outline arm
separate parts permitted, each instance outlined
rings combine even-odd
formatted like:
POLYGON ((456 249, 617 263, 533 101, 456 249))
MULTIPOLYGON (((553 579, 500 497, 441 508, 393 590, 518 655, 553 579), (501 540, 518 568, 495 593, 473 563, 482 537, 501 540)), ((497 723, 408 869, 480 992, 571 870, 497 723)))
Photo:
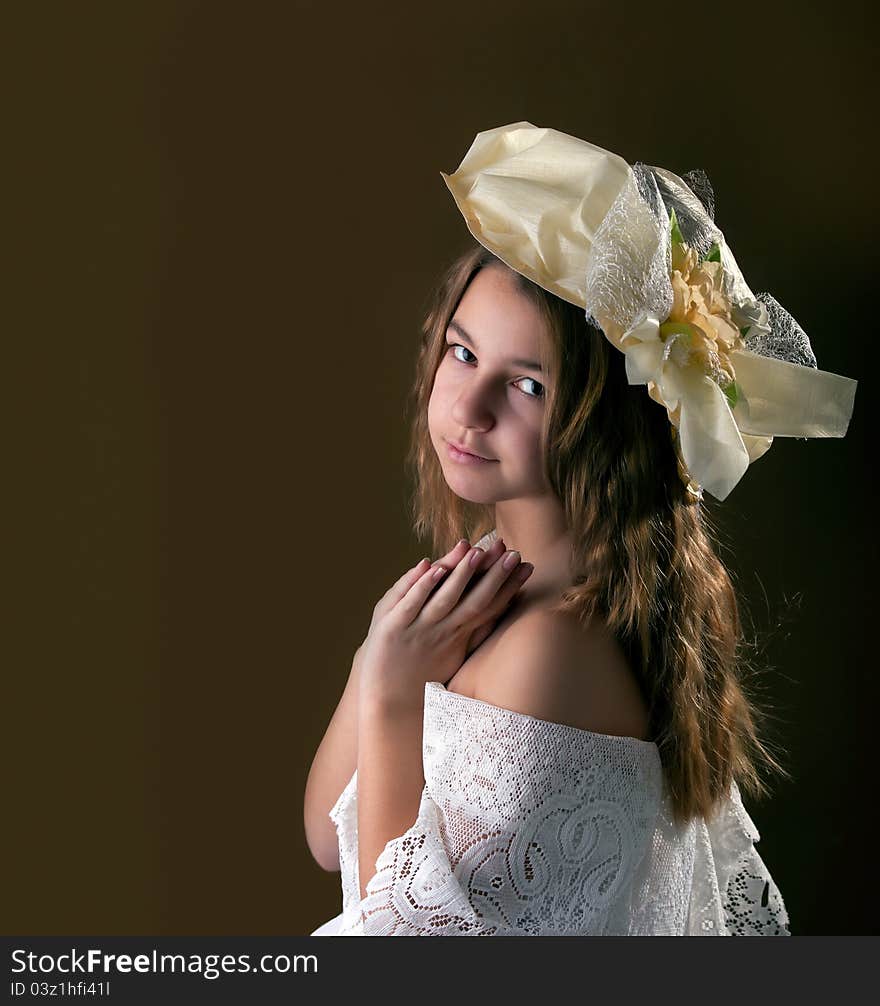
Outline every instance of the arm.
POLYGON ((525 576, 511 577, 509 569, 495 564, 468 597, 465 612, 458 606, 463 592, 486 554, 481 549, 471 550, 464 538, 448 556, 453 562, 451 578, 434 591, 449 568, 442 562, 424 569, 425 559, 402 576, 377 605, 366 647, 358 697, 357 814, 359 896, 366 901, 368 885, 376 874, 385 848, 417 822, 425 785, 422 762, 422 734, 425 688, 429 681, 449 679, 462 664, 475 631, 496 620, 531 570, 525 569, 525 576))
MULTIPOLYGON (((356 770, 358 752, 358 700, 365 641, 356 653, 346 688, 315 756, 306 785, 304 800, 304 815, 307 843, 314 858, 325 870, 332 871, 340 869, 338 841, 335 827, 327 815, 356 770)), ((372 632, 375 624, 384 614, 389 605, 395 604, 398 594, 405 591, 415 576, 412 570, 376 606, 367 639, 372 632)), ((462 539, 440 562, 450 562, 464 554, 462 550, 468 541, 462 539)), ((420 705, 423 701, 423 691, 417 697, 420 705)))
POLYGON ((376 863, 388 841, 406 832, 416 820, 425 783, 422 759, 422 738, 424 707, 424 689, 413 688, 409 694, 396 693, 392 699, 375 690, 366 690, 360 695, 358 725, 360 742, 357 753, 358 800, 358 866, 361 898, 366 897, 366 886, 376 872, 376 863))
POLYGON ((361 647, 355 653, 346 687, 314 757, 306 784, 304 798, 304 821, 307 844, 316 862, 326 871, 339 870, 339 850, 336 829, 328 814, 355 771, 358 752, 358 701, 361 647))

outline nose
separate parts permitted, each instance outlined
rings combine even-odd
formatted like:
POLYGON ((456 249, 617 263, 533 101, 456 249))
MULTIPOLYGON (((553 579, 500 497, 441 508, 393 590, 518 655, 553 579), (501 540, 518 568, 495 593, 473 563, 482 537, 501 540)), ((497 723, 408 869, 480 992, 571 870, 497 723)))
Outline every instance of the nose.
POLYGON ((491 406, 490 391, 486 385, 478 380, 473 380, 466 383, 460 390, 453 404, 452 410, 452 418, 460 427, 482 431, 490 430, 494 425, 494 413, 491 406))

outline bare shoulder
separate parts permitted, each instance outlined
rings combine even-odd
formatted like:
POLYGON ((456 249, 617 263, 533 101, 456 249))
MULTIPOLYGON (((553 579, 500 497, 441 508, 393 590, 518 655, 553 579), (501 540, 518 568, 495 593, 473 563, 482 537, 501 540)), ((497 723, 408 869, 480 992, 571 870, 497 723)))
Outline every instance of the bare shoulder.
POLYGON ((505 627, 480 670, 475 686, 475 697, 497 706, 543 719, 601 733, 650 740, 648 710, 635 676, 618 641, 604 623, 582 624, 576 617, 541 608, 526 611, 505 627))

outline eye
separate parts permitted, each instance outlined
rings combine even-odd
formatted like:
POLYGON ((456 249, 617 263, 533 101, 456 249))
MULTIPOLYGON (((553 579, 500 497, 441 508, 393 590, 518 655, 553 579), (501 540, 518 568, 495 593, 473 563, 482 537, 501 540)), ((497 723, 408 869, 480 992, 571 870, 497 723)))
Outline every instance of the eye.
MULTIPOLYGON (((466 347, 460 344, 448 344, 453 351, 453 356, 455 356, 454 349, 461 349, 465 352, 473 355, 470 350, 466 347)), ((467 360, 460 361, 467 363, 467 360)), ((456 356, 455 359, 461 359, 456 356)))
MULTIPOLYGON (((518 380, 517 384, 523 381, 529 382, 540 390, 538 393, 525 392, 518 388, 525 397, 541 400, 545 397, 545 391, 544 386, 531 377, 525 377, 518 380)), ((455 355, 455 350, 460 349, 472 356, 474 355, 468 348, 460 344, 450 343, 446 343, 453 351, 453 357, 463 363, 469 363, 468 359, 463 360, 459 357, 455 355)))

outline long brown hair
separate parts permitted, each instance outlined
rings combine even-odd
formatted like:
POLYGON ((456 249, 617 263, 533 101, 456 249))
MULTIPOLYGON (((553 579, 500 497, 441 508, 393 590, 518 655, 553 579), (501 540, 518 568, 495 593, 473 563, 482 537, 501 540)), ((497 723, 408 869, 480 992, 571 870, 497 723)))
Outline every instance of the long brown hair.
MULTIPOLYGON (((765 768, 790 778, 759 733, 769 716, 746 691, 746 678, 753 675, 733 580, 716 552, 717 535, 705 506, 687 492, 666 409, 648 397, 646 387, 627 383, 624 357, 580 309, 509 269, 521 293, 539 308, 551 338, 542 345, 542 362, 555 379, 548 390, 543 429, 548 479, 564 508, 572 539, 575 580, 555 610, 574 614, 583 623, 601 617, 627 653, 649 708, 651 737, 658 745, 674 816, 682 823, 699 814, 710 817, 734 779, 746 796, 765 796, 769 790, 759 771, 765 768)), ((460 537, 476 540, 494 527, 494 505, 464 501, 449 489, 429 436, 427 414, 434 378, 446 348, 447 325, 473 276, 483 267, 509 268, 488 250, 476 243, 450 265, 434 291, 423 324, 416 379, 410 397, 412 430, 408 461, 414 475, 412 511, 415 534, 432 540, 434 555, 448 551, 460 537)))

